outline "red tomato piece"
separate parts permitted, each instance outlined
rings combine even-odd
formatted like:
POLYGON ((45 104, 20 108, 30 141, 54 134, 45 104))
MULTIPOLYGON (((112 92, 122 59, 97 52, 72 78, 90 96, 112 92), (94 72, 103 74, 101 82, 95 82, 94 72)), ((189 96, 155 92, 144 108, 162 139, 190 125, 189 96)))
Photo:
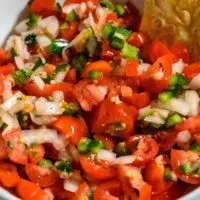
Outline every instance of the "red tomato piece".
POLYGON ((82 77, 85 78, 89 77, 88 76, 88 72, 93 71, 95 71, 102 72, 105 76, 109 76, 111 74, 112 70, 113 70, 111 65, 107 62, 103 60, 98 60, 100 61, 93 62, 87 65, 84 69, 82 73, 82 77))
POLYGON ((110 136, 102 134, 101 135, 99 134, 95 135, 94 134, 94 138, 101 141, 104 145, 107 150, 113 150, 114 149, 116 144, 114 138, 113 138, 110 136))
POLYGON ((196 62, 198 63, 195 63, 191 64, 187 66, 186 65, 183 71, 183 74, 190 80, 191 80, 200 73, 200 63, 196 62))
POLYGON ((101 165, 101 163, 97 163, 96 161, 90 159, 85 156, 81 155, 79 155, 79 159, 81 166, 87 175, 94 179, 99 180, 106 180, 111 179, 115 177, 117 172, 115 168, 110 166, 101 165))
POLYGON ((58 173, 50 169, 41 167, 33 164, 29 164, 25 166, 25 170, 28 177, 33 183, 35 183, 41 187, 47 187, 53 185, 59 178, 58 173))
POLYGON ((131 36, 129 37, 128 42, 130 44, 134 46, 139 48, 145 43, 146 39, 146 37, 144 33, 140 32, 133 32, 131 36))
POLYGON ((34 183, 31 182, 24 179, 20 179, 19 183, 16 188, 18 194, 20 198, 22 198, 24 200, 51 200, 51 197, 38 186, 34 183))
POLYGON ((117 14, 114 12, 110 12, 107 14, 106 21, 107 22, 114 22, 118 23, 119 21, 117 14))
POLYGON ((50 75, 55 71, 56 67, 55 65, 51 64, 46 64, 44 67, 44 71, 49 75, 50 75))
POLYGON ((134 127, 134 123, 137 111, 134 107, 129 106, 123 102, 118 104, 114 103, 107 99, 102 102, 96 110, 94 114, 92 122, 92 126, 91 128, 93 133, 100 134, 105 134, 105 133, 109 134, 113 136, 125 138, 129 137, 133 132, 134 127))
POLYGON ((87 127, 85 123, 84 119, 80 118, 77 118, 69 116, 60 116, 56 121, 52 123, 52 127, 56 129, 62 134, 63 134, 66 139, 69 139, 69 137, 71 141, 74 145, 78 145, 79 142, 82 137, 86 137, 88 136, 88 132, 87 127))
POLYGON ((186 162, 190 162, 199 161, 199 155, 196 153, 191 151, 187 151, 172 149, 171 152, 171 166, 173 170, 177 176, 178 178, 187 183, 194 184, 200 184, 200 176, 198 175, 187 174, 183 174, 180 170, 180 166, 181 164, 185 164, 186 162))
POLYGON ((72 199, 73 200, 84 200, 88 198, 88 194, 90 190, 89 191, 89 187, 85 181, 84 183, 82 183, 79 187, 78 191, 77 191, 72 199))
POLYGON ((75 69, 70 69, 68 72, 64 81, 74 84, 77 82, 76 71, 75 69))
POLYGON ((10 61, 11 59, 10 54, 9 56, 9 52, 8 54, 3 48, 0 48, 0 64, 4 64, 10 61))
POLYGON ((129 138, 128 137, 127 144, 128 148, 134 153, 132 154, 136 156, 136 160, 133 162, 137 165, 141 165, 145 164, 150 161, 154 159, 158 153, 159 149, 159 146, 155 140, 147 136, 143 135, 136 135, 129 138))
POLYGON ((7 75, 15 71, 16 68, 13 64, 9 63, 6 65, 1 65, 0 68, 0 74, 5 75, 7 75))
POLYGON ((61 30, 61 36, 62 38, 68 40, 66 41, 71 41, 78 33, 78 22, 73 21, 69 23, 69 27, 65 30, 61 30))
POLYGON ((138 61, 129 59, 126 60, 125 71, 125 75, 128 77, 134 77, 138 75, 137 68, 139 64, 138 61))
POLYGON ((38 145, 34 145, 34 146, 29 148, 28 151, 29 160, 32 164, 36 164, 43 159, 45 154, 45 150, 43 146, 39 144, 38 145))
POLYGON ((0 161, 4 160, 8 158, 7 148, 5 143, 1 135, 0 137, 0 161))

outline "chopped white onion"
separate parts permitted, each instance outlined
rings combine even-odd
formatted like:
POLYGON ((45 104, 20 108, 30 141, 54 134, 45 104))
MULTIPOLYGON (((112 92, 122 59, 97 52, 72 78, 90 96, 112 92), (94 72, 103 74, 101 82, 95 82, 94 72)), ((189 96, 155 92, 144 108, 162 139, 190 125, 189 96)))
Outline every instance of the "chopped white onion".
POLYGON ((65 71, 60 71, 62 72, 58 72, 56 75, 54 80, 56 81, 54 82, 63 82, 67 74, 67 72, 65 71))
POLYGON ((111 151, 102 149, 103 150, 100 150, 97 154, 97 159, 102 160, 109 161, 110 162, 114 162, 116 159, 116 154, 111 151))
POLYGON ((28 26, 26 23, 29 21, 27 19, 22 21, 15 27, 15 31, 19 34, 22 32, 23 32, 27 31, 29 27, 28 26))
POLYGON ((18 36, 15 37, 15 38, 13 47, 18 55, 24 59, 29 59, 30 55, 30 53, 28 51, 26 46, 22 40, 22 38, 18 36))
POLYGON ((38 26, 45 30, 47 32, 51 35, 52 39, 54 39, 58 36, 59 30, 59 23, 58 19, 54 16, 50 16, 48 17, 47 17, 41 20, 38 24, 38 26))
POLYGON ((90 12, 88 16, 89 22, 90 25, 94 33, 98 40, 100 40, 101 36, 101 32, 98 31, 98 25, 96 24, 92 13, 90 12))
POLYGON ((1 107, 4 111, 8 111, 17 103, 18 99, 18 98, 22 97, 23 94, 19 91, 17 92, 11 97, 1 105, 1 107))
POLYGON ((22 132, 21 139, 26 145, 31 146, 33 144, 37 144, 50 143, 54 146, 56 150, 61 150, 65 148, 65 143, 63 138, 59 137, 56 130, 50 129, 35 129, 31 130, 23 130, 22 132))
POLYGON ((60 101, 64 100, 64 93, 61 91, 54 91, 52 97, 53 95, 53 101, 56 102, 62 102, 60 101))
POLYGON ((71 4, 63 7, 63 13, 66 13, 67 14, 74 10, 75 10, 81 5, 77 3, 73 3, 75 4, 71 4))
POLYGON ((33 63, 27 62, 29 63, 24 63, 24 69, 27 70, 32 70, 34 68, 35 64, 33 63))
POLYGON ((159 114, 162 118, 166 119, 169 115, 169 111, 165 109, 153 108, 154 111, 159 114))
POLYGON ((152 111, 151 105, 150 105, 148 106, 147 106, 143 108, 139 109, 139 114, 138 119, 139 119, 143 118, 146 114, 152 111))
POLYGON ((148 116, 144 118, 144 121, 149 122, 155 124, 165 124, 165 122, 160 116, 156 115, 155 116, 153 115, 149 116, 148 116))
POLYGON ((189 142, 190 138, 191 140, 191 135, 189 131, 187 130, 183 131, 182 131, 177 134, 177 136, 176 141, 181 143, 185 143, 189 142))
POLYGON ((127 59, 122 58, 121 61, 120 65, 122 66, 120 67, 125 67, 127 62, 127 59))
POLYGON ((189 84, 189 85, 191 89, 196 90, 200 88, 200 74, 199 74, 193 78, 189 84))
POLYGON ((132 164, 135 160, 136 159, 134 155, 126 155, 128 156, 123 156, 116 158, 114 162, 111 164, 116 165, 121 165, 132 164))
POLYGON ((182 72, 184 68, 185 64, 181 58, 179 61, 173 64, 172 65, 172 74, 181 73, 182 73, 182 72))
POLYGON ((48 116, 36 116, 32 113, 30 113, 31 120, 36 124, 39 125, 47 125, 57 120, 57 118, 56 117, 48 116))
POLYGON ((71 179, 68 179, 64 180, 64 189, 67 191, 73 192, 73 193, 77 192, 78 188, 79 190, 80 181, 75 180, 71 179))
POLYGON ((140 75, 147 71, 151 65, 147 63, 141 63, 143 64, 139 64, 137 68, 137 71, 139 75, 140 75))
POLYGON ((50 45, 51 44, 51 40, 49 39, 50 38, 44 35, 38 35, 36 38, 36 40, 38 43, 40 47, 40 48, 44 48, 50 45))
POLYGON ((78 15, 80 19, 84 18, 85 14, 87 10, 87 7, 85 2, 82 2, 79 6, 78 8, 77 6, 76 12, 78 15))
POLYGON ((3 98, 4 101, 8 100, 13 94, 12 93, 12 85, 10 81, 6 80, 4 80, 3 83, 4 85, 3 98))
POLYGON ((24 61, 23 60, 20 56, 16 56, 14 59, 17 67, 19 68, 17 69, 22 69, 20 70, 25 69, 24 61))
POLYGON ((107 15, 107 10, 104 8, 100 6, 98 6, 96 10, 96 14, 98 21, 98 25, 97 23, 98 29, 97 31, 99 31, 99 36, 102 31, 102 29, 105 24, 107 15))
POLYGON ((200 100, 197 92, 192 90, 187 90, 185 93, 185 101, 189 104, 190 108, 189 114, 187 115, 192 116, 198 115, 199 103, 200 100))
POLYGON ((37 86, 39 88, 42 90, 44 89, 45 85, 45 84, 42 78, 38 75, 32 75, 31 78, 33 81, 37 86))

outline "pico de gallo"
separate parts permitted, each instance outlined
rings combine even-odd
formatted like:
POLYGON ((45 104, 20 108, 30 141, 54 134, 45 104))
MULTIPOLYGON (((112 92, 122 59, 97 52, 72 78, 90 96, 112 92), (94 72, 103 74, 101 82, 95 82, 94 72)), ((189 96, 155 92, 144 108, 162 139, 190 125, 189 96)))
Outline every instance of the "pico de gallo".
POLYGON ((200 63, 191 63, 189 50, 182 44, 173 44, 170 48, 158 40, 151 40, 145 32, 140 32, 141 15, 129 2, 124 5, 114 3, 109 0, 66 0, 63 5, 53 0, 33 0, 29 2, 29 15, 15 27, 15 34, 9 37, 4 47, 0 51, 0 185, 24 200, 121 200, 154 200, 158 199, 169 200, 177 199, 200 185, 200 92, 200 63))

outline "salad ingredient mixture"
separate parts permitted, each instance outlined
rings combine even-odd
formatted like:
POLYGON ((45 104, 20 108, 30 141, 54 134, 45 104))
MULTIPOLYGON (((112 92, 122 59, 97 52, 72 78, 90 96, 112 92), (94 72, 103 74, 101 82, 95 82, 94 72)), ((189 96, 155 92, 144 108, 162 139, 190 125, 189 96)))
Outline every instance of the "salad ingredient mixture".
POLYGON ((33 0, 29 2, 30 15, 15 27, 15 34, 9 37, 4 48, 0 50, 0 184, 24 200, 118 200, 123 199, 154 200, 159 199, 170 200, 177 199, 200 185, 200 112, 199 108, 200 70, 200 62, 191 63, 191 53, 183 43, 173 43, 169 48, 159 40, 154 40, 147 33, 139 31, 145 28, 145 17, 142 21, 142 29, 140 29, 141 16, 129 1, 124 5, 114 3, 109 0, 66 0, 63 5, 53 0, 33 0))

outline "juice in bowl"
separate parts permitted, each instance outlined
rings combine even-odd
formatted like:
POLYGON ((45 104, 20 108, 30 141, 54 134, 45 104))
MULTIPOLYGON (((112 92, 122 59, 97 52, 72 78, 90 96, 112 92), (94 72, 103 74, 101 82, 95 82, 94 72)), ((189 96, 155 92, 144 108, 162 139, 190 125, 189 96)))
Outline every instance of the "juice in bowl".
POLYGON ((1 199, 44 200, 60 199, 79 200, 117 200, 124 199, 153 200, 198 199, 200 195, 199 187, 200 181, 200 145, 199 126, 200 119, 199 110, 200 66, 198 58, 198 6, 200 2, 160 0, 156 1, 150 0, 138 0, 126 2, 103 0, 68 0, 64 1, 46 0, 34 0, 30 1, 18 0, 13 1, 7 0, 1 6, 2 21, 0 41, 2 45, 0 52, 0 125, 1 129, 0 142, 0 195, 1 199), (11 10, 9 16, 4 13, 11 10), (194 45, 195 35, 197 39, 194 45))

